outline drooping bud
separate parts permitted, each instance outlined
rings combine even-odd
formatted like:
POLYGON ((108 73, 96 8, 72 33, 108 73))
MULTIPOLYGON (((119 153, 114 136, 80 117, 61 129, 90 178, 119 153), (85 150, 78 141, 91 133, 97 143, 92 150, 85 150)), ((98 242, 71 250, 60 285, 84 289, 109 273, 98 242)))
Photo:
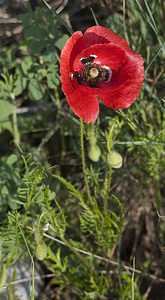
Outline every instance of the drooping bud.
POLYGON ((101 153, 100 148, 96 145, 90 145, 89 151, 88 154, 89 157, 92 161, 97 162, 99 160, 101 153))
POLYGON ((108 155, 108 164, 113 168, 120 168, 122 165, 123 160, 121 155, 116 151, 114 151, 112 150, 108 155))
POLYGON ((47 247, 43 242, 38 244, 37 245, 35 252, 35 255, 37 259, 43 261, 41 260, 45 260, 44 259, 47 255, 47 247))

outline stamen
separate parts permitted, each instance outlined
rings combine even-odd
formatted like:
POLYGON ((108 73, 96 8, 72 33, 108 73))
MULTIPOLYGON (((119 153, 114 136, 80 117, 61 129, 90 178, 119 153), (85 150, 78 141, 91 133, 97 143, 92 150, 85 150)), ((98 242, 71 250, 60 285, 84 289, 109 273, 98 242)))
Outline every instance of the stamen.
POLYGON ((80 85, 87 85, 94 88, 95 86, 95 88, 99 87, 99 84, 102 83, 106 83, 110 81, 112 76, 112 70, 107 66, 106 65, 102 66, 98 64, 94 63, 92 63, 94 59, 97 56, 93 55, 87 58, 81 58, 80 62, 81 61, 83 63, 84 67, 83 69, 80 69, 80 71, 75 71, 74 74, 71 74, 71 80, 73 80, 74 76, 77 80, 77 83, 80 85))

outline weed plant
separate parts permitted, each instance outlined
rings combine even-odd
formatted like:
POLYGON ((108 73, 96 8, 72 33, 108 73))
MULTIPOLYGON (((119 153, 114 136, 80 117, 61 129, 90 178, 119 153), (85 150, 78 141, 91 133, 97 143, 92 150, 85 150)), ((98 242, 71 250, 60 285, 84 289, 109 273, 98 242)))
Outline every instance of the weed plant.
MULTIPOLYGON (((164 281, 164 246, 165 227, 164 222, 165 208, 164 203, 165 153, 164 149, 165 143, 165 41, 164 26, 165 6, 163 1, 131 0, 115 1, 117 8, 103 18, 98 14, 100 2, 91 13, 99 24, 107 27, 126 39, 132 49, 143 56, 145 63, 145 80, 139 97, 129 109, 114 111, 100 104, 100 116, 95 124, 84 124, 71 112, 61 91, 59 70, 61 49, 74 30, 66 20, 68 15, 72 14, 72 4, 68 0, 68 6, 59 15, 44 1, 43 5, 32 10, 29 5, 25 13, 16 16, 22 23, 22 33, 17 44, 14 43, 4 47, 0 54, 1 71, 0 80, 0 139, 1 143, 0 160, 0 300, 6 293, 9 299, 15 299, 14 288, 12 295, 7 271, 19 260, 23 261, 28 258, 31 262, 29 273, 29 299, 33 300, 36 281, 34 270, 35 264, 40 261, 45 271, 45 277, 52 276, 50 283, 54 294, 54 299, 63 299, 68 296, 77 299, 96 299, 131 300, 162 299, 165 294, 164 287, 160 292, 160 286, 164 281), (109 159, 113 150, 118 155, 113 162, 109 159)), ((104 10, 112 2, 104 1, 104 10)), ((17 286, 16 275, 12 282, 17 286)))

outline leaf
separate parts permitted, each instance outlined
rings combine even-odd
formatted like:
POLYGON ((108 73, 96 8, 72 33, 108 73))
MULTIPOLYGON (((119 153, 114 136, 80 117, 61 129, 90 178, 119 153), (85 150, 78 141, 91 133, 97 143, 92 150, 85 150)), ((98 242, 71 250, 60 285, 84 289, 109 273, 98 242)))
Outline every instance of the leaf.
POLYGON ((55 45, 60 51, 62 48, 65 44, 69 37, 67 34, 64 34, 63 36, 58 39, 55 43, 55 45))
POLYGON ((21 63, 21 68, 24 74, 27 75, 28 75, 28 72, 31 67, 31 66, 34 62, 32 57, 30 56, 29 56, 25 57, 25 58, 21 63))
POLYGON ((5 81, 0 80, 0 87, 4 89, 5 90, 7 90, 7 87, 5 81))
POLYGON ((73 195, 77 198, 82 202, 84 202, 83 200, 83 196, 79 191, 79 190, 74 187, 70 182, 66 180, 62 177, 58 175, 53 174, 52 176, 56 178, 57 179, 67 187, 73 195))
POLYGON ((12 114, 15 109, 15 106, 7 101, 3 100, 0 100, 0 120, 3 120, 4 119, 11 114, 12 114))
POLYGON ((60 81, 59 80, 55 75, 48 73, 47 78, 47 83, 49 88, 53 89, 58 86, 60 81))
POLYGON ((12 165, 18 160, 18 158, 15 154, 11 154, 8 158, 6 162, 7 164, 11 166, 12 165))
POLYGON ((11 132, 12 136, 13 134, 13 129, 12 122, 8 120, 10 119, 8 118, 4 120, 2 121, 4 122, 1 122, 0 130, 2 128, 11 132))
POLYGON ((31 44, 31 53, 34 55, 41 53, 40 52, 44 46, 43 45, 43 41, 42 40, 40 41, 33 41, 31 44))
POLYGON ((13 92, 15 96, 19 96, 25 89, 27 84, 27 79, 26 77, 22 77, 20 73, 19 76, 15 81, 14 84, 15 86, 13 92))
POLYGON ((53 45, 49 45, 45 52, 44 51, 43 58, 42 56, 44 62, 48 61, 49 62, 53 64, 55 64, 57 60, 56 51, 54 46, 53 45))
POLYGON ((8 201, 8 203, 9 207, 13 210, 17 210, 18 208, 18 206, 14 198, 14 197, 11 196, 8 201))
POLYGON ((1 195, 8 195, 9 193, 8 189, 4 184, 3 188, 2 186, 1 195))
POLYGON ((45 92, 43 87, 40 82, 39 82, 35 79, 31 79, 29 83, 28 89, 28 93, 31 100, 41 100, 43 97, 45 92))
POLYGON ((1 85, 1 80, 0 82, 0 92, 1 100, 7 100, 9 97, 9 92, 6 88, 5 86, 5 90, 1 85))
POLYGON ((37 78, 39 81, 43 79, 45 76, 46 78, 47 72, 47 70, 43 68, 40 68, 37 72, 36 80, 37 78))

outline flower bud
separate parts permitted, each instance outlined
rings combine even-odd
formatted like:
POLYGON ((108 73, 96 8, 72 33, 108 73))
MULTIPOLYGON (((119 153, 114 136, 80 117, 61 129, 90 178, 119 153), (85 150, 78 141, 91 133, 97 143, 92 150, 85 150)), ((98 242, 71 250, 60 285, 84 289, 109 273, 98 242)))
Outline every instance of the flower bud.
POLYGON ((108 155, 108 164, 113 168, 120 168, 122 165, 123 160, 121 155, 117 152, 115 151, 111 151, 108 155))
POLYGON ((98 161, 101 154, 100 148, 96 145, 91 145, 89 149, 88 155, 91 160, 95 162, 97 162, 98 161))
POLYGON ((47 247, 43 242, 39 244, 38 243, 35 251, 35 255, 37 259, 43 261, 41 260, 45 260, 44 259, 47 255, 47 247))

